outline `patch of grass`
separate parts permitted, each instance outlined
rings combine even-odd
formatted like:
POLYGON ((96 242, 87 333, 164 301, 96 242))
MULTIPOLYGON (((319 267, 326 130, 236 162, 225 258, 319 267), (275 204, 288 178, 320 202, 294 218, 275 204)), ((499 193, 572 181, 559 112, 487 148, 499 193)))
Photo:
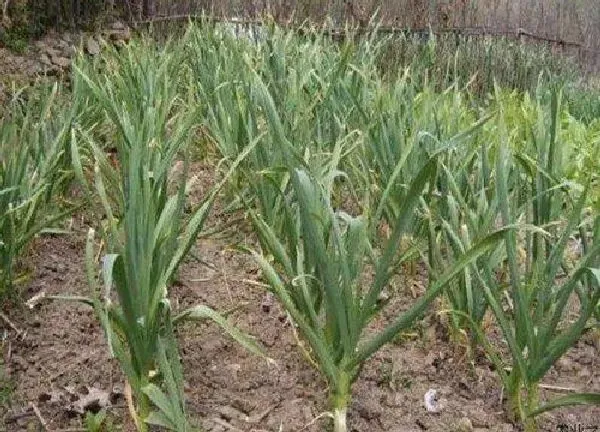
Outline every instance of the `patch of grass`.
POLYGON ((20 27, 12 27, 8 29, 2 29, 0 26, 0 45, 4 46, 10 50, 16 53, 24 53, 28 46, 30 40, 30 36, 26 30, 20 27))
POLYGON ((106 410, 102 410, 97 413, 87 412, 84 421, 84 425, 86 432, 114 432, 118 430, 114 423, 112 417, 108 414, 106 410))
POLYGON ((0 359, 0 406, 5 407, 9 406, 10 402, 11 402, 13 393, 16 387, 14 380, 6 374, 6 370, 4 360, 0 359))

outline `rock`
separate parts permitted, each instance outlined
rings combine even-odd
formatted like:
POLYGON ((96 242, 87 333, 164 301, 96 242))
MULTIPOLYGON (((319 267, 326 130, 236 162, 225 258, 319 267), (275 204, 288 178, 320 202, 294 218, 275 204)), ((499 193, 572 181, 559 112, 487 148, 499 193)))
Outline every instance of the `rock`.
POLYGON ((222 418, 229 422, 233 420, 244 421, 248 417, 244 413, 233 407, 228 405, 226 406, 221 406, 216 409, 222 418))
POLYGON ((586 379, 588 379, 592 377, 592 374, 589 368, 585 367, 583 367, 578 374, 580 378, 588 380, 586 379))
POLYGON ((48 55, 46 53, 42 53, 39 58, 39 60, 43 65, 48 66, 52 66, 53 63, 52 62, 48 55))
POLYGON ((570 371, 574 369, 574 365, 573 363, 568 357, 564 356, 564 357, 559 358, 555 365, 558 370, 566 372, 570 371))
POLYGON ((126 42, 130 40, 131 38, 131 32, 129 28, 125 27, 121 29, 116 29, 114 28, 109 30, 105 32, 106 36, 111 40, 117 42, 121 41, 122 42, 126 42))
MULTIPOLYGON (((596 330, 592 330, 584 333, 580 338, 580 342, 596 350, 600 350, 600 331, 596 330)), ((590 351, 593 358, 594 356, 594 351, 590 351)))
POLYGON ((67 46, 69 47, 65 48, 64 53, 70 57, 72 57, 76 55, 77 53, 77 47, 74 45, 69 45, 67 46))
POLYGON ((257 408, 254 400, 248 398, 235 397, 231 402, 231 406, 237 410, 247 415, 248 415, 257 408))
POLYGON ((71 45, 67 40, 61 39, 59 40, 58 40, 56 44, 57 48, 61 50, 62 51, 66 51, 70 50, 71 46, 71 45))
POLYGON ((60 51, 49 45, 44 46, 46 47, 40 52, 47 54, 50 58, 60 56, 60 51))
POLYGON ((90 54, 94 56, 98 55, 100 52, 100 46, 98 42, 92 37, 91 36, 87 38, 86 45, 86 51, 90 54))
POLYGON ((34 42, 34 46, 40 51, 44 53, 47 47, 47 46, 44 40, 39 40, 34 42))
POLYGON ((14 56, 13 63, 14 67, 18 70, 20 70, 22 69, 25 62, 25 60, 24 58, 20 56, 16 56, 15 58, 14 56))
POLYGON ((46 70, 45 71, 46 75, 49 76, 57 77, 60 76, 64 69, 54 64, 46 70))
POLYGON ((593 349, 591 349, 589 355, 587 355, 587 352, 582 353, 578 358, 577 361, 580 365, 591 365, 592 363, 592 359, 596 358, 594 354, 593 349))
POLYGON ((53 64, 62 68, 66 68, 70 66, 71 62, 69 58, 57 55, 51 58, 53 64))
POLYGON ((456 423, 454 427, 454 431, 457 432, 471 432, 474 430, 473 425, 471 421, 468 417, 461 417, 456 423))
POLYGON ((124 23, 120 21, 114 21, 110 26, 112 30, 127 30, 127 27, 124 23))
POLYGON ((61 36, 62 40, 68 43, 69 45, 73 43, 74 41, 73 36, 72 34, 67 32, 68 33, 63 33, 61 36))

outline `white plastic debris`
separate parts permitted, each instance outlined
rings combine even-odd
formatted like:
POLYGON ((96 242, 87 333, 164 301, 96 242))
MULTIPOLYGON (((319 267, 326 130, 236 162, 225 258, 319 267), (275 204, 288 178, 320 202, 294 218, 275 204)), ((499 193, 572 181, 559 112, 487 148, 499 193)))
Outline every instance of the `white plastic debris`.
POLYGON ((441 411, 442 405, 438 397, 437 390, 433 389, 429 389, 424 396, 424 404, 427 411, 433 413, 437 413, 441 411))

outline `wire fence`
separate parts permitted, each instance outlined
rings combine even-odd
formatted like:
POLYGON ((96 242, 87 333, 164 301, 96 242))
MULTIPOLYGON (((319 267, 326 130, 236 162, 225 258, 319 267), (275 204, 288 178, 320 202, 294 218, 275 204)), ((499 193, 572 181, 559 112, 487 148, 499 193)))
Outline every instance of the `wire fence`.
POLYGON ((400 29, 418 31, 451 32, 471 36, 494 36, 512 38, 521 42, 547 44, 554 52, 575 58, 588 71, 600 72, 600 11, 596 0, 376 0, 97 0, 27 0, 32 11, 45 19, 45 23, 51 25, 81 25, 103 14, 119 15, 134 25, 150 21, 157 22, 173 20, 183 17, 207 14, 218 19, 234 19, 247 22, 258 20, 268 14, 283 25, 308 20, 317 23, 328 21, 341 26, 348 21, 366 27, 371 16, 376 12, 383 25, 380 31, 396 31, 400 29))

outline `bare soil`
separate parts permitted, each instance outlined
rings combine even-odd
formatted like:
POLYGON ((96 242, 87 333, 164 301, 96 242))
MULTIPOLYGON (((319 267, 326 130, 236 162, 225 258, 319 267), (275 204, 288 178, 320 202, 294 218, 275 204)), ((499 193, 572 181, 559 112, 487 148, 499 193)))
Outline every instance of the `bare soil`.
MULTIPOLYGON (((178 331, 185 374, 189 413, 208 431, 324 431, 329 429, 326 384, 304 358, 287 315, 258 283, 258 271, 251 259, 230 247, 233 240, 200 239, 195 250, 196 259, 190 258, 184 265, 170 295, 176 310, 203 303, 222 311, 238 308, 230 317, 231 321, 257 338, 277 362, 275 367, 247 352, 209 323, 185 323, 178 331)), ((90 308, 77 302, 45 301, 32 308, 25 306, 5 311, 3 348, 4 364, 3 420, 0 431, 82 431, 84 414, 106 406, 116 430, 133 431, 123 397, 124 381, 117 364, 110 358, 102 332, 90 308)), ((434 315, 429 315, 413 331, 401 335, 369 361, 353 390, 354 397, 349 415, 350 430, 359 432, 446 431, 518 431, 503 415, 501 387, 489 362, 481 356, 473 365, 467 361, 462 350, 449 343, 446 333, 434 315), (424 406, 424 394, 431 389, 437 390, 443 407, 439 413, 428 413, 424 406)), ((72 220, 73 234, 66 236, 46 236, 38 240, 29 259, 32 275, 23 292, 25 301, 37 295, 89 295, 84 273, 84 244, 88 223, 82 215, 72 220)), ((550 387, 600 392, 600 358, 591 338, 584 337, 551 371, 543 382, 550 387)), ((555 431, 559 425, 600 425, 600 407, 571 407, 541 416, 540 431, 555 431)), ((408 307, 426 284, 426 274, 419 268, 415 278, 398 278, 388 316, 408 307)), ((212 171, 207 167, 197 167, 203 185, 211 181, 212 171)), ((556 397, 565 389, 542 391, 542 398, 556 397)), ((243 232, 239 229, 234 240, 245 241, 243 232)))

